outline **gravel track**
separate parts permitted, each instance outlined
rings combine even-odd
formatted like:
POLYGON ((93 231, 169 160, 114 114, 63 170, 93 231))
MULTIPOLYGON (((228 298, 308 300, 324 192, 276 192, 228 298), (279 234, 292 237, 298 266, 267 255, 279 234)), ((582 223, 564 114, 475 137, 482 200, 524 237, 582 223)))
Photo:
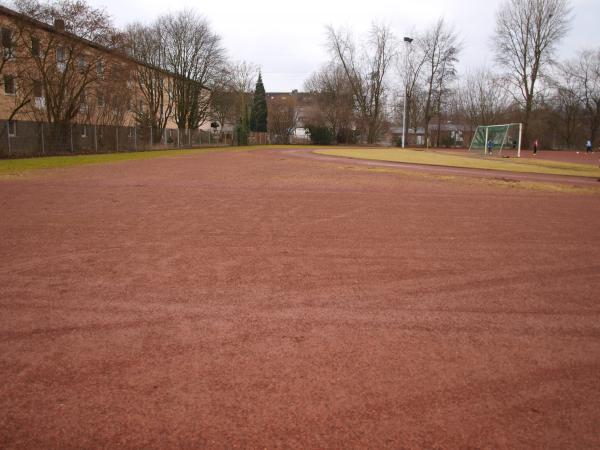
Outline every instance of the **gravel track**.
POLYGON ((598 195, 555 194, 365 171, 355 171, 286 151, 262 151, 193 155, 46 171, 23 179, 0 181, 0 448, 562 448, 600 448, 600 204, 598 195))

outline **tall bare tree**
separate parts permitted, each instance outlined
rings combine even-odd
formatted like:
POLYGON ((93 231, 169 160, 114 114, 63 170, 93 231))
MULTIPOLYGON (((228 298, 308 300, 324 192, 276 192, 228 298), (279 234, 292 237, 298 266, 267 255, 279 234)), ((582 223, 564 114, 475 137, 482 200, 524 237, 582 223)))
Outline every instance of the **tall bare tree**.
POLYGON ((165 56, 165 69, 175 75, 173 88, 174 104, 174 118, 179 128, 188 128, 195 129, 207 120, 210 110, 210 93, 212 89, 223 75, 225 56, 220 37, 212 31, 207 19, 191 10, 185 10, 175 14, 170 14, 159 18, 157 25, 162 31, 165 56))
MULTIPOLYGON (((32 77, 32 64, 30 52, 21 52, 16 50, 17 47, 21 47, 27 39, 22 36, 27 32, 27 27, 20 20, 16 20, 11 26, 9 23, 4 23, 2 29, 2 52, 0 56, 0 72, 3 76, 5 94, 12 95, 12 101, 8 113, 7 122, 12 121, 22 110, 26 110, 34 100, 34 85, 31 81, 32 77), (12 87, 13 94, 8 94, 12 87)), ((0 128, 0 138, 7 131, 5 127, 0 128)))
POLYGON ((334 137, 339 141, 347 142, 350 138, 349 134, 353 125, 354 114, 353 99, 353 94, 344 70, 339 64, 329 63, 313 74, 305 83, 305 89, 310 92, 314 99, 313 105, 304 121, 310 125, 324 126, 330 129, 334 137))
POLYGON ((449 82, 453 80, 456 75, 456 65, 460 48, 456 32, 441 18, 421 36, 417 39, 416 43, 422 54, 423 63, 422 70, 424 81, 425 100, 423 112, 423 117, 425 144, 429 147, 429 125, 435 114, 439 115, 444 96, 447 92, 449 82))
POLYGON ((228 122, 232 124, 238 122, 243 115, 247 113, 250 102, 251 93, 254 85, 259 68, 254 64, 244 61, 227 64, 221 78, 215 80, 211 93, 211 100, 213 117, 220 123, 221 127, 228 122))
POLYGON ((109 48, 121 47, 122 43, 121 34, 117 32, 107 11, 103 8, 97 8, 90 5, 83 0, 54 0, 50 1, 30 0, 13 0, 16 10, 31 18, 50 25, 54 24, 55 20, 59 19, 63 21, 65 31, 78 37, 109 48))
POLYGON ((360 123, 368 143, 375 143, 377 139, 385 118, 385 100, 387 86, 386 81, 388 72, 397 54, 396 40, 391 31, 387 26, 373 24, 368 35, 364 40, 364 45, 358 48, 349 32, 337 31, 332 26, 327 27, 327 43, 334 60, 343 68, 353 94, 355 106, 359 114, 360 123))
POLYGON ((268 99, 268 108, 269 112, 268 125, 268 132, 272 135, 273 143, 284 144, 289 143, 290 136, 298 121, 296 105, 297 101, 294 95, 285 95, 268 99))
POLYGON ((540 78, 551 63, 558 43, 566 34, 569 28, 570 16, 569 0, 506 0, 500 5, 496 15, 496 23, 493 41, 496 60, 506 71, 506 79, 513 85, 515 92, 515 98, 519 103, 523 111, 523 141, 526 147, 529 141, 529 125, 540 78))
POLYGON ((121 47, 121 36, 113 27, 110 18, 104 10, 92 7, 80 0, 63 0, 47 3, 36 0, 17 0, 14 5, 23 14, 39 21, 55 26, 54 31, 41 36, 36 25, 25 19, 17 20, 19 42, 18 46, 26 51, 20 58, 22 70, 20 76, 22 87, 20 93, 24 100, 29 96, 30 114, 37 120, 43 120, 53 125, 52 129, 57 145, 61 145, 66 135, 65 128, 81 114, 85 93, 104 79, 104 52, 94 49, 90 42, 114 49, 121 47))
POLYGON ((595 143, 598 137, 598 132, 600 128, 600 49, 595 50, 587 50, 580 52, 577 58, 563 66, 563 70, 566 71, 567 76, 574 84, 574 91, 582 104, 587 131, 587 138, 595 143))
POLYGON ((510 105, 510 98, 503 86, 503 81, 502 77, 492 72, 487 68, 481 68, 469 73, 468 73, 461 79, 460 86, 457 93, 458 102, 458 106, 463 113, 469 124, 473 128, 479 125, 487 125, 500 123, 510 105))
POLYGON ((152 140, 158 141, 173 113, 174 102, 173 97, 173 87, 171 77, 164 69, 166 62, 166 57, 163 42, 164 38, 162 29, 156 24, 149 26, 138 24, 132 24, 127 27, 127 39, 130 55, 142 63, 137 65, 133 77, 140 93, 140 97, 134 100, 133 109, 137 122, 145 129, 151 129, 152 140))

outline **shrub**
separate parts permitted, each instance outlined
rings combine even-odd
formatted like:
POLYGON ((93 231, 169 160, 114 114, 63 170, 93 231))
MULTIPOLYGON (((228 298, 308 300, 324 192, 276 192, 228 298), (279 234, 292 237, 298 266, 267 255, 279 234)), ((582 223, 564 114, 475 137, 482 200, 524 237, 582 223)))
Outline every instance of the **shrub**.
POLYGON ((309 131, 312 144, 321 145, 329 145, 333 143, 334 137, 333 132, 329 127, 321 126, 309 125, 307 127, 309 131))

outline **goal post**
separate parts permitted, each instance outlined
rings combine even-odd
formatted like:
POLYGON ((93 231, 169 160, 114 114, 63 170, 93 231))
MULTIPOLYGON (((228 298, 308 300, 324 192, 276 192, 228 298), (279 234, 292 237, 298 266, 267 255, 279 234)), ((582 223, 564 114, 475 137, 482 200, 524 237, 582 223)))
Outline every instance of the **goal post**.
POLYGON ((492 154, 501 155, 508 153, 511 150, 516 152, 516 156, 520 158, 522 139, 522 123, 509 123, 511 124, 493 125, 483 125, 477 126, 469 148, 469 152, 478 153, 488 155, 488 142, 491 141, 492 147, 492 154))

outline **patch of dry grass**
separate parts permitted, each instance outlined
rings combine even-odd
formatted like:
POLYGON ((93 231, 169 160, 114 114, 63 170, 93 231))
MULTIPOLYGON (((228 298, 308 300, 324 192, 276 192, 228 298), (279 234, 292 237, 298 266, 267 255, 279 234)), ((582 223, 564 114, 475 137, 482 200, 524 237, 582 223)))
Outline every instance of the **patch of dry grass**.
POLYGON ((493 170, 527 173, 533 173, 600 178, 600 168, 592 165, 561 162, 540 159, 536 160, 526 159, 505 159, 465 156, 441 152, 391 148, 373 148, 369 149, 353 148, 345 149, 318 149, 313 152, 330 156, 339 156, 351 158, 381 161, 465 168, 493 170))

